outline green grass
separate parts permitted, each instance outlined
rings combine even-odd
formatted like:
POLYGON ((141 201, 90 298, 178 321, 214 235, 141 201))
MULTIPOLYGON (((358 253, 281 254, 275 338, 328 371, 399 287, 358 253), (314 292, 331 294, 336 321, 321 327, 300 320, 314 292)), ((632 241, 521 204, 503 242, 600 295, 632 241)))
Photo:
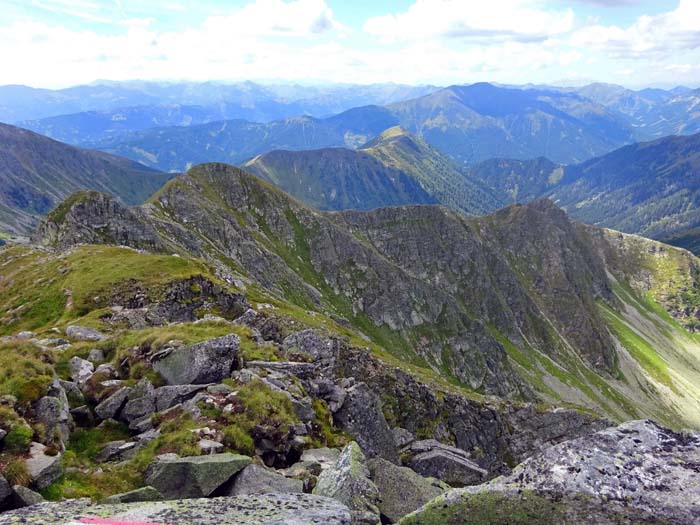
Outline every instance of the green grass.
POLYGON ((607 305, 601 304, 601 310, 605 320, 611 331, 620 342, 647 373, 657 381, 669 387, 677 393, 677 390, 670 375, 667 363, 650 344, 627 325, 620 315, 607 305))
POLYGON ((47 389, 52 380, 53 372, 51 365, 46 362, 43 352, 31 343, 21 340, 14 340, 0 343, 0 395, 8 394, 15 396, 20 404, 26 407, 46 394, 47 389))
POLYGON ((17 246, 0 251, 0 265, 4 279, 0 281, 0 311, 5 313, 0 320, 0 335, 14 333, 23 330, 36 330, 49 328, 54 325, 66 324, 91 312, 109 305, 113 295, 141 288, 154 297, 170 282, 198 275, 211 276, 208 268, 201 263, 180 257, 140 253, 130 249, 111 246, 87 246, 77 247, 66 256, 55 256, 25 247, 17 246))

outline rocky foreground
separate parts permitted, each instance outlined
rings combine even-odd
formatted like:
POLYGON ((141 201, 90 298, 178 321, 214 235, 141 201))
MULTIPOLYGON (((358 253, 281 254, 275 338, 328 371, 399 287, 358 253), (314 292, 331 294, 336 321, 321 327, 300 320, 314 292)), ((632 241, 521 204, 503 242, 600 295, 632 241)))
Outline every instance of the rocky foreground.
POLYGON ((98 523, 117 524, 219 525, 243 524, 270 525, 400 523, 406 525, 468 524, 489 525, 540 525, 566 523, 571 525, 644 524, 695 525, 700 514, 700 435, 675 433, 648 421, 633 421, 553 446, 520 464, 509 474, 483 484, 453 490, 437 480, 424 478, 406 467, 398 467, 383 460, 368 460, 354 441, 339 452, 328 449, 307 455, 306 468, 318 458, 325 463, 312 494, 304 494, 292 483, 280 483, 283 478, 270 469, 249 464, 243 457, 230 454, 195 458, 162 457, 149 476, 160 491, 152 487, 111 498, 108 504, 92 505, 86 499, 59 503, 39 503, 0 515, 1 525, 98 523), (215 495, 227 493, 231 496, 162 501, 164 494, 198 493, 215 495), (158 501, 123 503, 143 498, 158 501))

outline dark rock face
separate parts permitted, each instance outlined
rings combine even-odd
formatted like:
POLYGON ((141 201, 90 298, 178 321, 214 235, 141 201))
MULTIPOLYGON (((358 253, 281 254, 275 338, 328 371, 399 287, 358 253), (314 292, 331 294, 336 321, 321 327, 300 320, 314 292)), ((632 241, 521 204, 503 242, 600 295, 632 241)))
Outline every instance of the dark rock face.
POLYGON ((354 437, 368 458, 377 456, 397 464, 399 460, 393 438, 393 434, 384 416, 379 399, 368 387, 365 383, 359 383, 347 390, 345 400, 334 416, 334 423, 354 437))
POLYGON ((228 481, 238 472, 250 464, 252 458, 235 454, 226 453, 216 455, 176 458, 168 458, 160 459, 148 466, 146 477, 146 482, 160 492, 166 499, 207 497, 212 494, 215 490, 228 481))
POLYGON ((492 517, 483 523, 498 523, 499 508, 508 509, 514 515, 521 516, 525 513, 532 519, 528 523, 554 523, 567 518, 573 525, 584 525, 588 523, 667 523, 675 525, 694 525, 700 512, 700 434, 676 434, 649 421, 633 421, 550 447, 516 467, 511 474, 479 486, 456 489, 438 498, 403 521, 407 524, 434 523, 456 524, 458 516, 476 508, 492 517))
POLYGON ((238 359, 238 352, 240 345, 240 338, 234 334, 206 341, 185 347, 172 350, 167 354, 153 356, 153 368, 171 385, 181 385, 218 383, 229 377, 238 359))

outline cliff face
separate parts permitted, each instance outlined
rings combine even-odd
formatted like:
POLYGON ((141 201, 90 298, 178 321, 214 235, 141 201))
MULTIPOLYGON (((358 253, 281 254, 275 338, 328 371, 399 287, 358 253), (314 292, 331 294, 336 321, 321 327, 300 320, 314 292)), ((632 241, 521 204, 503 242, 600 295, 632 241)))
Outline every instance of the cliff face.
POLYGON ((203 257, 236 279, 263 288, 309 310, 321 312, 359 329, 369 339, 404 362, 432 368, 446 378, 479 392, 514 398, 579 404, 618 420, 646 414, 674 424, 698 424, 684 407, 698 405, 695 364, 688 367, 697 341, 668 317, 668 311, 688 327, 695 297, 687 292, 698 288, 697 261, 687 253, 651 241, 634 259, 624 247, 638 244, 636 238, 575 224, 549 201, 514 206, 475 220, 436 206, 393 207, 364 212, 321 213, 304 206, 282 192, 236 168, 220 164, 199 165, 167 185, 144 206, 125 210, 94 194, 85 195, 42 226, 37 239, 63 247, 76 242, 106 242, 203 257), (647 346, 661 355, 661 361, 650 359, 647 346), (633 324, 638 317, 651 320, 643 326, 633 324), (669 275, 678 286, 668 290, 669 275), (659 256, 648 257, 652 247, 659 256))

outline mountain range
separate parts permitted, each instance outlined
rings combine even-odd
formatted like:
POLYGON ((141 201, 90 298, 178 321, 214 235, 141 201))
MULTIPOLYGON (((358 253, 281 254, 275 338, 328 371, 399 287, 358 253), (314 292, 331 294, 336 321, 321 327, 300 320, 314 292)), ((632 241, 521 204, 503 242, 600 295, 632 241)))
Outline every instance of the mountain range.
POLYGON ((21 128, 0 124, 0 232, 27 235, 37 224, 39 219, 72 193, 82 189, 93 189, 113 195, 126 204, 140 204, 172 177, 127 159, 121 158, 101 152, 81 149, 58 142, 21 128))
POLYGON ((512 206, 475 220, 437 206, 391 207, 368 211, 322 213, 305 206, 274 187, 234 167, 213 163, 196 167, 168 183, 142 207, 127 209, 99 193, 84 193, 50 214, 33 239, 37 242, 63 249, 79 243, 125 245, 151 252, 196 257, 220 268, 230 281, 265 289, 267 293, 350 326, 400 361, 427 368, 478 393, 583 406, 614 419, 652 417, 673 425, 698 425, 700 365, 695 356, 699 341, 682 327, 696 327, 699 261, 687 252, 647 240, 573 222, 549 200, 512 206))

